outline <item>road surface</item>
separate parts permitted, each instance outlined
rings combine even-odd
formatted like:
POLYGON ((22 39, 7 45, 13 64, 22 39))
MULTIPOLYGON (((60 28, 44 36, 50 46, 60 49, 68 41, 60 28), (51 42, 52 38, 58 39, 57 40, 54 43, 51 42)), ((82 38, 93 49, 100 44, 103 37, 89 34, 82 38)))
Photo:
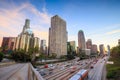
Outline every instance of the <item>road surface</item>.
POLYGON ((7 66, 9 67, 4 67, 0 68, 0 80, 7 80, 12 76, 20 69, 26 64, 14 64, 16 65, 7 66))
POLYGON ((102 58, 104 59, 99 59, 97 63, 95 65, 94 63, 94 68, 89 71, 89 79, 87 80, 102 80, 102 75, 103 77, 102 73, 103 75, 103 70, 105 69, 103 69, 105 65, 105 61, 107 60, 103 60, 107 58, 107 57, 102 58))
MULTIPOLYGON (((94 59, 89 60, 91 59, 84 59, 86 60, 76 61, 78 60, 73 60, 69 62, 63 62, 58 65, 55 65, 54 63, 55 68, 53 69, 52 73, 49 74, 49 68, 45 69, 44 69, 46 73, 47 74, 42 77, 46 80, 67 80, 71 77, 77 72, 81 69, 83 69, 91 63, 89 62, 93 62, 94 59), (75 72, 73 73, 70 72, 71 69, 69 68, 72 66, 76 66, 77 68, 75 72), (62 68, 62 66, 65 66, 63 65, 68 65, 70 66, 66 66, 62 68)), ((40 70, 42 69, 38 69, 38 71, 40 70)))

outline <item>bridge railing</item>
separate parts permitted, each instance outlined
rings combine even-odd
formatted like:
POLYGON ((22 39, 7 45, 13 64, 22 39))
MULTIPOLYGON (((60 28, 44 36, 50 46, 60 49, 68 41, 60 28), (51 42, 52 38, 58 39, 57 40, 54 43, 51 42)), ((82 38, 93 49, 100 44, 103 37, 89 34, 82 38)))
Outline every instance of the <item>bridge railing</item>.
POLYGON ((31 63, 29 63, 29 71, 28 69, 29 73, 28 71, 28 77, 29 79, 27 80, 44 80, 40 74, 39 73, 39 72, 34 69, 31 63))

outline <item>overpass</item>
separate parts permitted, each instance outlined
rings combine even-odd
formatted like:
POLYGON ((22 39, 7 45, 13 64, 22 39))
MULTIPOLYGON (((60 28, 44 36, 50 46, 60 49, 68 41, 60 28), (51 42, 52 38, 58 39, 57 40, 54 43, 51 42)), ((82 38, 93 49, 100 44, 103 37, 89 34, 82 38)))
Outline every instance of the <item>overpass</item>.
POLYGON ((35 70, 31 64, 32 63, 17 63, 19 64, 14 64, 7 67, 4 67, 0 68, 0 80, 44 80, 40 74, 35 70))

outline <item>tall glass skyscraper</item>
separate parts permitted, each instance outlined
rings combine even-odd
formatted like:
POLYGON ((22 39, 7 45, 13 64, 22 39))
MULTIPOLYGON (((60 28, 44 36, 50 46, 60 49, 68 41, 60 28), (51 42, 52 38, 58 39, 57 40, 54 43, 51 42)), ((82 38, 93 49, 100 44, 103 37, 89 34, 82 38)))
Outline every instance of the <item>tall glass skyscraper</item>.
POLYGON ((86 44, 84 34, 82 30, 79 30, 78 35, 78 46, 80 50, 85 50, 86 48, 86 44))

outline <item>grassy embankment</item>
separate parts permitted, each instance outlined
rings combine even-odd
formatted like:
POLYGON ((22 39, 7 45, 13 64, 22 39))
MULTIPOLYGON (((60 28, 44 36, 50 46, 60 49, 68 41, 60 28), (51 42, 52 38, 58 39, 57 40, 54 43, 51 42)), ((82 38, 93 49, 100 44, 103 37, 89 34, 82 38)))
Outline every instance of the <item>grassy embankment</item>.
POLYGON ((120 80, 120 58, 117 58, 113 57, 109 59, 109 61, 113 61, 115 63, 113 64, 107 64, 107 79, 110 80, 120 80))

